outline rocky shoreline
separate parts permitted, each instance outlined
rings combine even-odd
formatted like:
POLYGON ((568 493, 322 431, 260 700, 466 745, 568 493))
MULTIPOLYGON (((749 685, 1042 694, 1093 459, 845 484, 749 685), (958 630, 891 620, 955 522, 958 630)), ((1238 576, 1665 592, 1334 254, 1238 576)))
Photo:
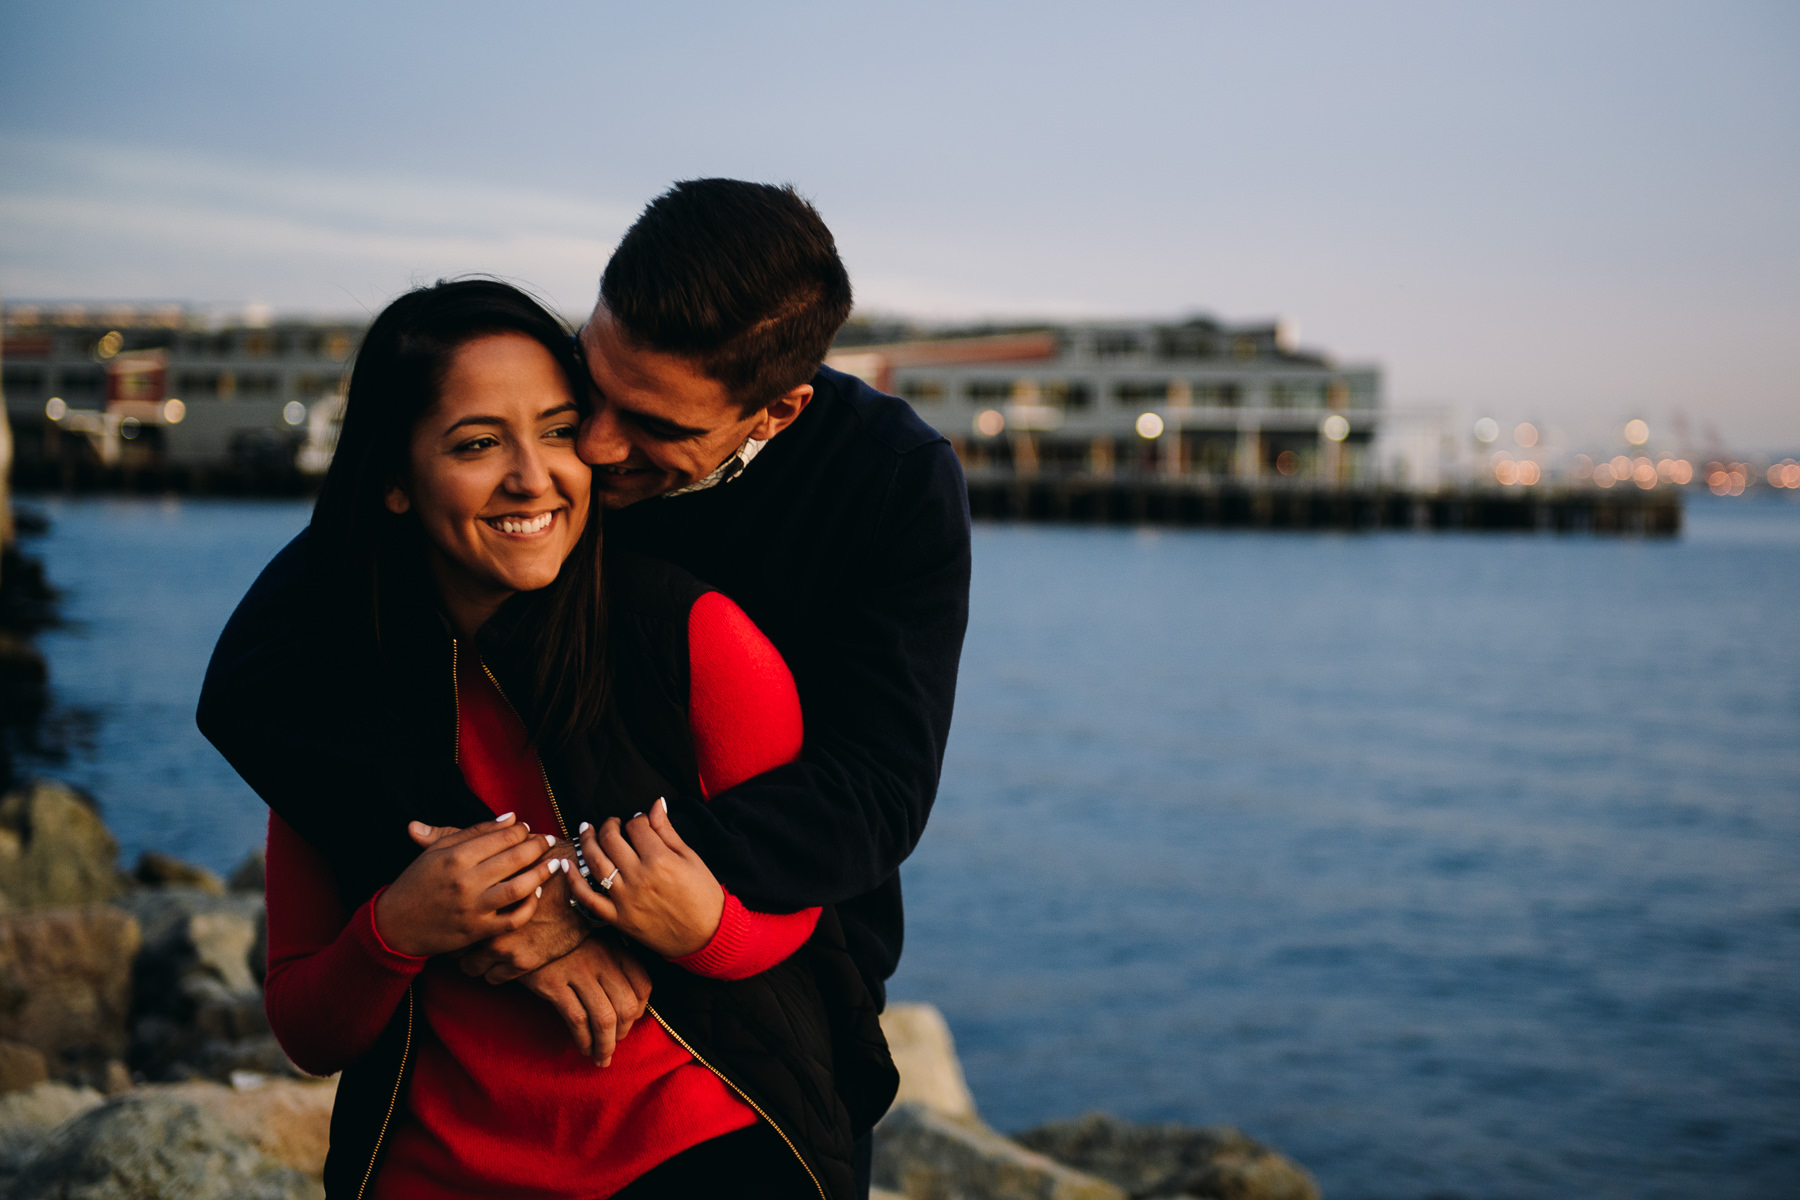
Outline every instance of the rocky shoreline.
MULTIPOLYGON (((266 952, 261 855, 249 855, 228 880, 161 854, 145 853, 128 874, 117 868, 117 846, 91 800, 58 783, 37 780, 0 797, 0 1191, 19 1200, 124 1200, 318 1197, 336 1081, 309 1079, 288 1061, 268 1029, 260 988, 266 952)), ((1098 1113, 1005 1137, 982 1123, 942 1015, 930 1005, 894 1004, 882 1019, 902 1074, 901 1094, 876 1133, 875 1182, 883 1200, 1106 1200, 1180 1196, 1238 1200, 1316 1200, 1318 1188, 1302 1168, 1233 1129, 1132 1125, 1098 1113)))

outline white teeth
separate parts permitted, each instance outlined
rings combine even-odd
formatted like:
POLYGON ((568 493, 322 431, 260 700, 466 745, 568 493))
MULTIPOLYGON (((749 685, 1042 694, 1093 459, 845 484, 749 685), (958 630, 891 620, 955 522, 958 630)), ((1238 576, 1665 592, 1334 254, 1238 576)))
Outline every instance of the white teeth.
POLYGON ((547 528, 554 519, 554 512, 549 512, 528 520, 505 518, 489 521, 489 524, 503 532, 519 534, 527 534, 539 532, 547 528))

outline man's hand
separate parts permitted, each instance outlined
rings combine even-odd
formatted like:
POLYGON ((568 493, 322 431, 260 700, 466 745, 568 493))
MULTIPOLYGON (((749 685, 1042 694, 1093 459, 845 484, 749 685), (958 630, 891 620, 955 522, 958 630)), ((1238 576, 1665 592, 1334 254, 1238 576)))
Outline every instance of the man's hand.
MULTIPOLYGON (((572 952, 590 930, 586 921, 570 907, 568 875, 558 870, 543 886, 542 896, 529 923, 520 928, 475 944, 462 954, 459 967, 466 975, 482 977, 491 984, 510 982, 572 952)), ((573 846, 560 842, 547 856, 573 859, 573 846)))
POLYGON ((521 976, 518 982, 549 1002, 567 1024, 581 1054, 602 1068, 610 1064, 616 1047, 645 1012, 652 985, 646 971, 611 932, 596 932, 567 954, 521 976))

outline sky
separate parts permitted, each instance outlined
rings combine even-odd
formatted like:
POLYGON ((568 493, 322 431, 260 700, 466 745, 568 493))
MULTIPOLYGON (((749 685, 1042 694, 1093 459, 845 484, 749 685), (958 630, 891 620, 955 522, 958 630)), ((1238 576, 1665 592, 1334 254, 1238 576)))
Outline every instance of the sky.
POLYGON ((371 313, 409 285, 477 270, 523 281, 570 315, 588 310, 608 251, 642 205, 676 179, 720 174, 795 184, 834 228, 865 312, 927 320, 1216 316, 1228 321, 1288 319, 1304 344, 1344 361, 1380 364, 1388 403, 1541 424, 1568 445, 1605 446, 1631 416, 1743 453, 1800 450, 1800 14, 1792 0, 1364 3, 716 3, 182 3, 0 0, 0 295, 9 300, 151 300, 270 305, 279 313, 371 313))

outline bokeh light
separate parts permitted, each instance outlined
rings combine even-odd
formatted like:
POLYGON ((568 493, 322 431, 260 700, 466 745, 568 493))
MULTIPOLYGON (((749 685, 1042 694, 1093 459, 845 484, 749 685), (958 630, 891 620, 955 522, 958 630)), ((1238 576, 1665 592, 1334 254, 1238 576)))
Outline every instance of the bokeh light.
POLYGON ((1335 442, 1342 442, 1347 438, 1350 428, 1348 420, 1340 414, 1332 414, 1323 421, 1321 427, 1321 433, 1328 440, 1335 442))
POLYGON ((1500 431, 1498 422, 1491 418, 1484 417, 1475 422, 1473 428, 1474 437, 1483 444, 1491 443, 1497 439, 1500 431))
POLYGON ((1529 422, 1519 424, 1515 429, 1514 436, 1516 444, 1524 448, 1531 448, 1537 446, 1540 436, 1537 427, 1529 422))
MULTIPOLYGON (((1135 429, 1139 436, 1146 439, 1155 439, 1161 436, 1164 430, 1164 422, 1162 417, 1153 412, 1145 412, 1138 417, 1135 423, 1135 429)), ((1293 472, 1283 472, 1289 475, 1293 472)))
POLYGON ((1628 444, 1635 446, 1642 446, 1649 440, 1649 428, 1646 422, 1641 419, 1632 419, 1624 425, 1624 437, 1628 444))
POLYGON ((998 436, 1005 429, 1005 417, 999 410, 989 409, 983 411, 976 416, 974 426, 977 433, 987 437, 998 436))

